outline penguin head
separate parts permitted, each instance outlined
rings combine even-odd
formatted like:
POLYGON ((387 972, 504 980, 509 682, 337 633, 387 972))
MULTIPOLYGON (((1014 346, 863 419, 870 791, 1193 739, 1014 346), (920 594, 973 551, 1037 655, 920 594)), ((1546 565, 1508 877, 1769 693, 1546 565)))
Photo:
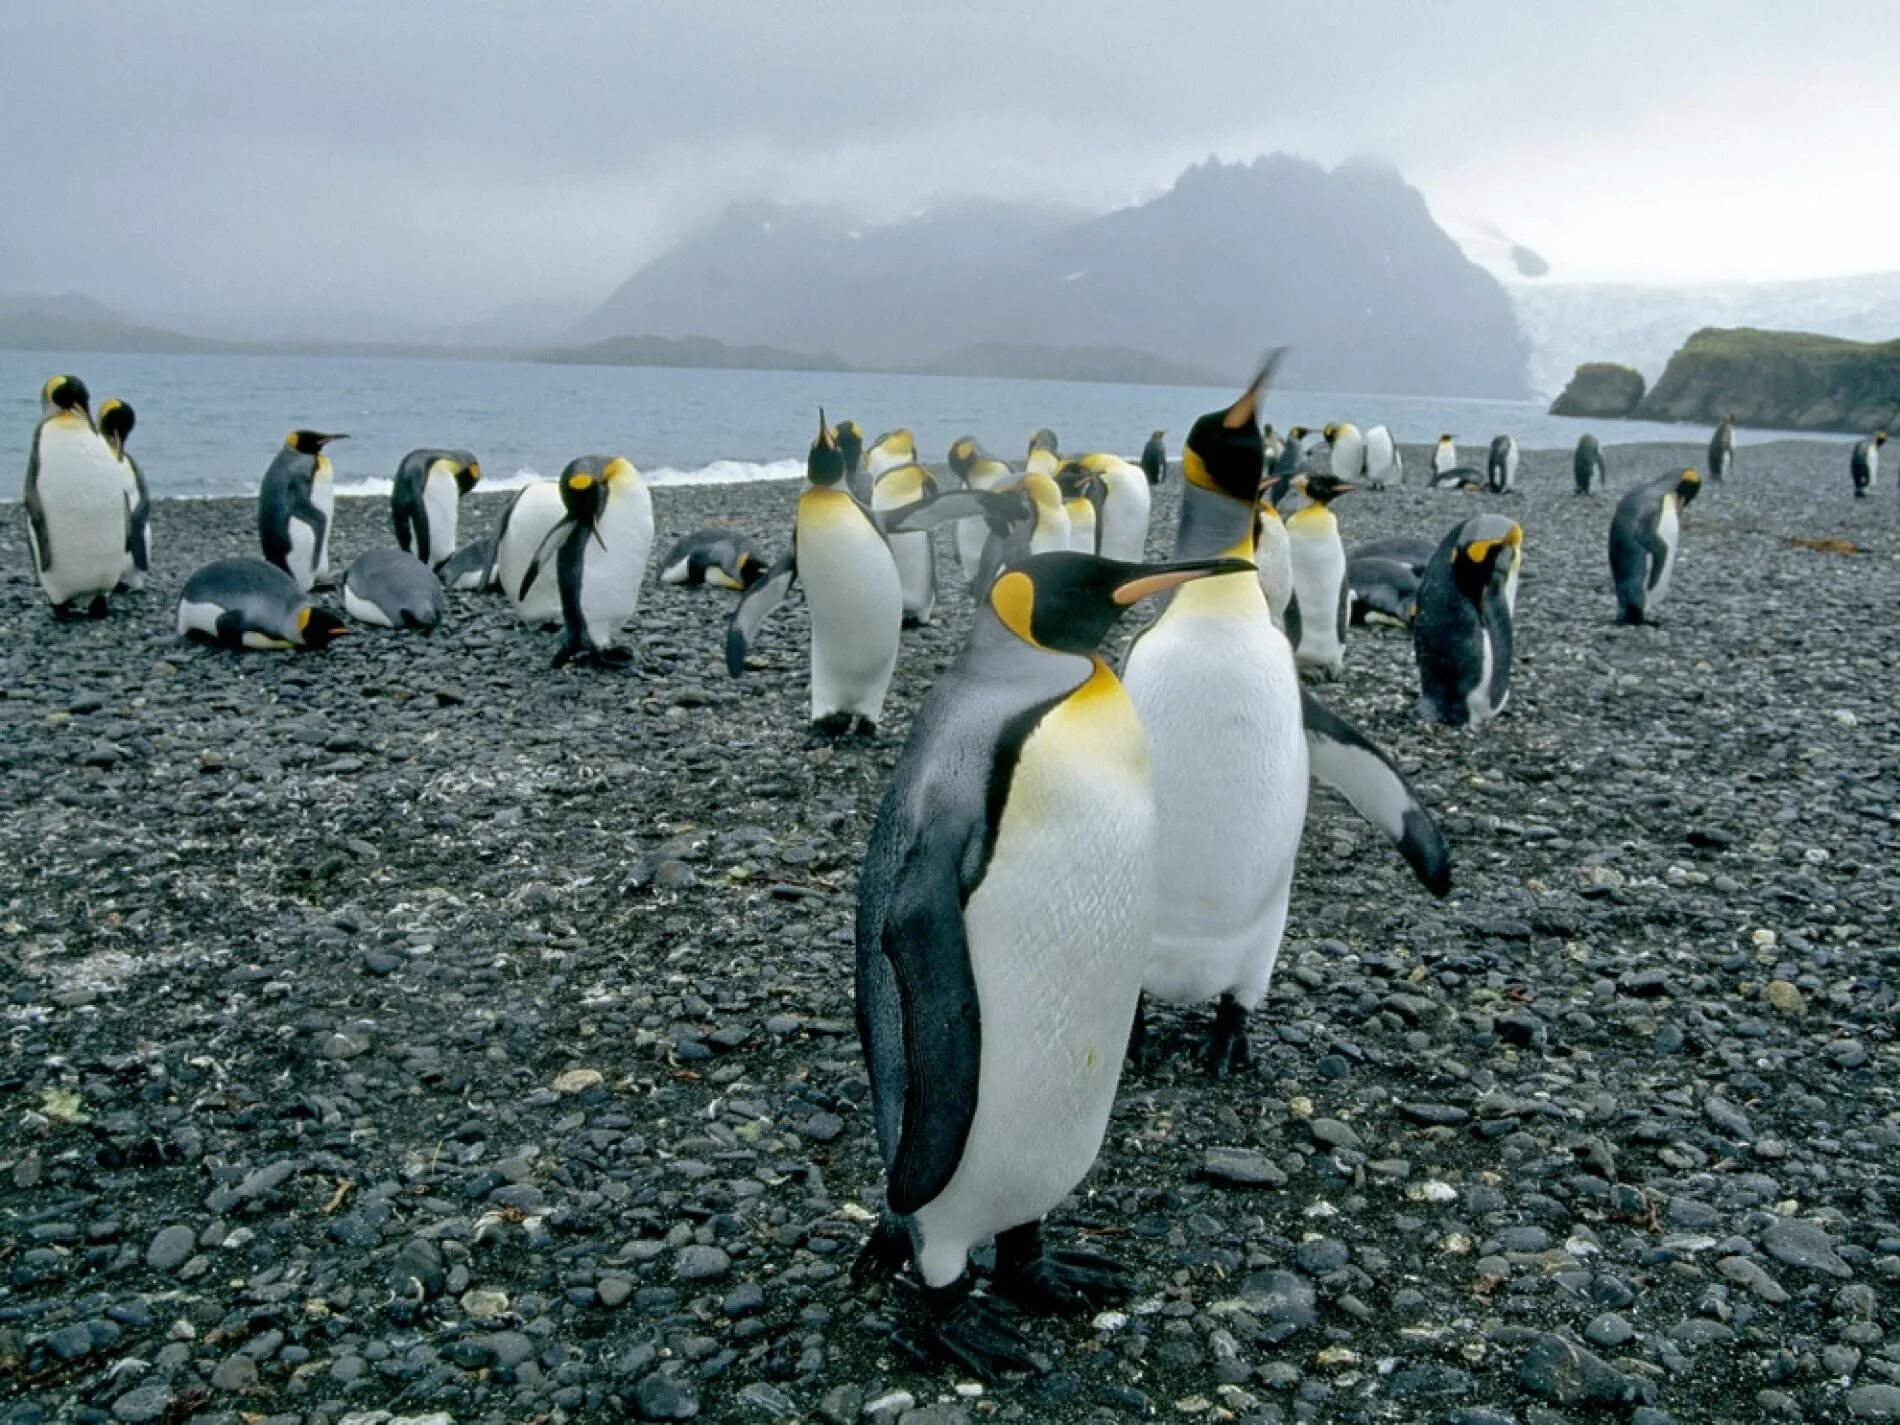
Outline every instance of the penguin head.
POLYGON ((1888 438, 1887 432, 1883 431, 1877 431, 1874 436, 1874 445, 1877 447, 1884 446, 1888 438))
POLYGON ((1474 517, 1462 526, 1452 556, 1452 571, 1455 584, 1469 597, 1476 600, 1488 585, 1495 570, 1501 568, 1508 571, 1520 556, 1523 536, 1521 526, 1501 515, 1485 514, 1474 517))
POLYGON ((318 456, 326 445, 337 440, 349 438, 345 433, 323 433, 302 429, 291 431, 284 442, 287 448, 300 454, 311 456, 318 456))
POLYGON ((1312 473, 1299 476, 1293 482, 1294 488, 1318 505, 1329 505, 1334 498, 1361 488, 1356 484, 1343 481, 1330 474, 1322 473, 1312 473))
POLYGON ((1289 428, 1287 435, 1288 439, 1295 442, 1303 440, 1310 432, 1309 428, 1297 424, 1289 428))
POLYGON ((861 426, 854 420, 844 420, 835 428, 836 444, 844 460, 846 473, 855 473, 861 462, 864 449, 864 441, 861 426))
POLYGON ((1029 557, 1005 571, 991 586, 988 605, 1005 627, 1026 643, 1048 651, 1092 655, 1121 615, 1136 602, 1199 578, 1255 570, 1249 561, 1227 558, 1157 564, 1129 563, 1076 552, 1051 552, 1029 557))
POLYGON ((1047 427, 1036 430, 1030 438, 1027 449, 1029 455, 1033 456, 1038 451, 1045 451, 1052 455, 1059 453, 1059 441, 1055 432, 1047 427))
POLYGON ((1056 486, 1065 500, 1082 498, 1088 495, 1097 478, 1094 469, 1080 461, 1070 461, 1060 468, 1055 477, 1056 486))
POLYGON ((341 619, 325 610, 307 605, 300 609, 296 617, 299 645, 304 648, 315 651, 323 650, 335 639, 346 635, 352 631, 341 619))
POLYGON ((749 552, 743 552, 737 558, 736 565, 741 589, 749 589, 769 572, 766 562, 749 552))
POLYGON ((1322 436, 1330 445, 1337 439, 1340 429, 1339 423, 1328 423, 1322 430, 1322 436))
POLYGON ((600 479, 605 490, 609 492, 624 492, 641 482, 636 466, 624 457, 616 456, 605 460, 600 471, 600 479))
POLYGON ((953 442, 948 451, 947 462, 951 470, 961 480, 966 481, 978 460, 985 458, 981 447, 974 437, 964 436, 953 442))
POLYGON ((1701 486, 1701 477, 1694 469, 1685 469, 1679 472, 1675 493, 1678 498, 1679 508, 1686 508, 1698 494, 1701 486))
POLYGON ((560 476, 559 491, 566 516, 578 524, 592 528, 605 506, 608 492, 602 461, 597 457, 580 457, 570 462, 560 476))
POLYGON ((1449 443, 1454 441, 1454 435, 1451 433, 1441 433, 1438 439, 1439 444, 1449 443))
POLYGON ((1265 443, 1256 418, 1267 384, 1285 349, 1280 347, 1271 352, 1243 394, 1225 410, 1204 414, 1196 420, 1183 445, 1183 474, 1189 485, 1251 504, 1256 502, 1265 468, 1265 443))
MULTIPOLYGON (((1165 429, 1156 429, 1151 434, 1150 440, 1154 442, 1160 442, 1164 440, 1166 433, 1165 429)), ((1266 429, 1271 430, 1270 425, 1266 429)))
POLYGON ((110 398, 101 406, 97 416, 97 429, 116 455, 122 456, 126 439, 134 428, 135 416, 133 408, 127 403, 117 398, 110 398))
POLYGON ((835 486, 847 474, 847 464, 836 433, 826 423, 823 408, 819 412, 820 421, 819 430, 810 447, 807 465, 807 478, 812 485, 824 488, 835 486))
POLYGON ((458 493, 467 495, 481 479, 481 470, 478 460, 469 452, 460 450, 452 452, 460 467, 455 477, 458 493))
POLYGON ((91 419, 89 391, 81 379, 69 374, 60 374, 49 379, 42 388, 42 413, 63 412, 76 412, 91 419))

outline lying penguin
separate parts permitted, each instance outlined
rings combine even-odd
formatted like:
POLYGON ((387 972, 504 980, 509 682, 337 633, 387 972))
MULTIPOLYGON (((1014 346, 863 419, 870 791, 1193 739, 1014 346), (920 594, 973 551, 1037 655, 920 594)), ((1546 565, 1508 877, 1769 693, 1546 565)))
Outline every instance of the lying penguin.
POLYGON ((709 586, 741 591, 749 588, 764 576, 769 566, 755 543, 741 532, 727 527, 708 526, 693 531, 677 539, 664 556, 658 578, 659 583, 683 586, 709 586))
POLYGON ((359 622, 380 627, 406 629, 434 629, 445 617, 447 600, 442 582, 417 556, 395 548, 380 548, 365 552, 351 565, 344 577, 342 592, 345 612, 359 622))
POLYGON ((311 604, 295 578, 273 565, 257 559, 229 558, 205 566, 192 575, 182 591, 176 620, 180 636, 231 650, 320 650, 351 630, 336 616, 311 604))

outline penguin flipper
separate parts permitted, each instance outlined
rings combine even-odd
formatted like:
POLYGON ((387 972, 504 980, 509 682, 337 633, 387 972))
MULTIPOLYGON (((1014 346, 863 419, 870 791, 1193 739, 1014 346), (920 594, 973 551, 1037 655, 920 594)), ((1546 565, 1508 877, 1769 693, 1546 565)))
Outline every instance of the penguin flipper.
POLYGON ((1297 651, 1300 644, 1303 630, 1303 622, 1297 592, 1290 594, 1283 616, 1284 633, 1291 647, 1297 651))
POLYGON ((1385 753, 1350 722, 1333 712, 1302 686, 1302 710, 1312 775, 1344 796, 1356 810, 1390 839, 1423 885, 1442 899, 1451 889, 1451 855, 1441 828, 1385 753))
POLYGON ((1009 524, 1021 513, 1021 501, 1012 494, 965 487, 929 496, 875 517, 886 535, 921 533, 947 522, 973 517, 982 517, 994 528, 997 521, 1009 524))
POLYGON ((725 643, 725 657, 728 675, 735 678, 743 676, 747 654, 765 620, 783 601, 796 578, 796 542, 767 573, 742 594, 729 619, 725 643))
POLYGON ((30 452, 23 499, 28 519, 30 540, 37 573, 43 575, 53 568, 53 553, 45 520, 44 509, 38 487, 38 440, 36 436, 30 452))
POLYGON ((548 532, 528 564, 516 595, 516 602, 525 601, 550 553, 558 548, 573 524, 572 519, 563 519, 548 532))
POLYGON ((1655 590, 1668 568, 1670 555, 1669 545, 1658 536, 1653 524, 1648 524, 1642 531, 1639 537, 1642 545, 1649 557, 1645 588, 1645 592, 1655 590))

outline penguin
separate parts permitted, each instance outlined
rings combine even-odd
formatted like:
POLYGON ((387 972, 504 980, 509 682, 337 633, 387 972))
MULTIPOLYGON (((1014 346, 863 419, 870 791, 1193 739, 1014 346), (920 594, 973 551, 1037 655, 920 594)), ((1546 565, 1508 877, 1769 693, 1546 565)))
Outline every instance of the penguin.
POLYGON ((1367 449, 1365 440, 1356 427, 1349 423, 1334 423, 1327 426, 1323 432, 1329 448, 1329 466, 1335 478, 1342 481, 1362 481, 1365 472, 1367 449))
POLYGON ((1405 565, 1416 575, 1420 575, 1436 553, 1439 542, 1422 536, 1401 535, 1385 537, 1364 542, 1354 547, 1349 554, 1349 564, 1365 560, 1388 560, 1405 565))
POLYGON ((1167 455, 1164 429, 1155 429, 1143 447, 1140 460, 1141 469, 1150 487, 1158 486, 1165 476, 1167 467, 1167 455))
POLYGON ((1305 463, 1305 438, 1310 432, 1305 426, 1293 425, 1287 432, 1285 441, 1272 467, 1272 472, 1276 477, 1291 476, 1300 473, 1305 463))
POLYGON ((589 455, 570 460, 558 482, 565 518, 547 534, 523 576, 518 598, 525 601, 539 578, 551 572, 558 587, 564 635, 552 665, 558 669, 577 657, 604 667, 621 667, 631 662, 631 651, 614 645, 619 632, 638 609, 654 532, 650 491, 631 462, 619 456, 589 455))
POLYGON ((230 650, 320 650, 351 631, 337 616, 312 605, 294 578, 275 565, 251 558, 226 558, 197 569, 184 586, 176 615, 179 636, 230 650))
POLYGON ((1384 490, 1390 485, 1403 485, 1403 471, 1396 444, 1388 427, 1382 424, 1370 427, 1364 434, 1364 481, 1373 490, 1384 490))
MULTIPOLYGON (((947 463, 964 488, 981 491, 997 491, 1011 484, 1016 478, 1004 463, 988 455, 974 437, 964 436, 953 442, 948 452, 947 463)), ((960 565, 965 579, 974 586, 982 565, 984 549, 990 533, 987 523, 980 514, 959 519, 955 527, 955 537, 960 565)))
POLYGON ((292 430, 266 472, 259 491, 258 526, 264 559, 292 576, 305 593, 326 578, 331 511, 334 503, 333 471, 324 447, 346 435, 292 430))
POLYGON ((1679 553, 1681 512, 1693 501, 1700 488, 1700 478, 1695 470, 1683 469, 1631 489, 1618 501, 1610 528, 1609 557, 1618 606, 1618 623, 1630 626, 1654 621, 1652 615, 1668 591, 1679 553))
POLYGON ((1717 483, 1722 483, 1733 472, 1735 459, 1734 414, 1730 412, 1725 414, 1711 437, 1708 452, 1708 466, 1710 477, 1717 483))
POLYGON ((1263 443, 1267 468, 1270 472, 1275 466, 1287 443, 1285 439, 1276 433, 1271 423, 1267 423, 1262 429, 1263 443))
POLYGON ((135 425, 136 415, 131 405, 117 398, 110 398, 101 405, 97 417, 98 430, 123 472, 127 510, 127 537, 124 561, 115 591, 137 592, 143 589, 150 571, 150 543, 149 522, 151 502, 145 478, 136 460, 126 448, 126 440, 135 425))
POLYGON ((898 1344, 985 1377, 1034 1367, 1028 1339, 969 1282, 969 1253, 995 1238, 990 1293, 1043 1312, 1106 1305, 1131 1294, 1133 1274, 1107 1257, 1045 1244, 1041 1223, 1085 1177, 1102 1146, 1151 941, 1154 909, 1155 790, 1143 731, 1130 697, 1096 650, 1124 611, 1140 599, 1224 572, 1251 581, 1251 566, 1238 558, 1143 566, 1074 553, 1045 553, 1010 568, 983 595, 966 644, 924 699, 882 798, 857 884, 855 1023, 869 1072, 876 1137, 887 1175, 885 1211, 853 1269, 859 1282, 911 1266, 921 1280, 926 1322, 898 1330, 898 1344))
MULTIPOLYGON (((1264 994, 1278 953, 1312 775, 1336 787, 1393 842, 1434 893, 1444 895, 1450 886, 1450 856, 1436 823, 1377 746, 1301 688, 1288 639, 1274 626, 1258 576, 1210 576, 1173 593, 1159 617, 1138 636, 1127 655, 1124 682, 1149 740, 1157 797, 1156 924, 1145 991, 1167 1001, 1190 1004, 1221 996, 1206 1062, 1218 1076, 1249 1061, 1245 1015, 1264 994)), ((1182 456, 1182 506, 1175 558, 1241 557, 1252 549, 1255 514, 1264 468, 1264 447, 1253 417, 1278 358, 1275 352, 1233 406, 1201 416, 1187 435, 1182 456)), ((1145 1032, 1139 1010, 1128 1050, 1140 1058, 1145 1032)))
POLYGON ((1296 645, 1299 637, 1298 609, 1293 599, 1293 575, 1289 540, 1282 517, 1264 487, 1256 503, 1254 558, 1261 587, 1274 623, 1285 635, 1290 645, 1296 645))
POLYGON ((1417 615, 1412 624, 1420 690, 1418 713, 1425 722, 1478 727, 1503 711, 1508 701, 1513 652, 1514 593, 1522 561, 1522 531, 1520 525, 1498 514, 1479 514, 1460 523, 1447 533, 1417 586, 1417 615))
POLYGON ((833 739, 853 730, 872 736, 881 715, 896 661, 903 613, 903 592, 897 566, 879 524, 840 487, 845 467, 836 437, 819 410, 819 430, 808 452, 806 490, 799 499, 790 549, 763 578, 742 596, 728 623, 725 653, 729 675, 743 676, 747 654, 763 622, 782 601, 795 580, 803 579, 811 619, 810 710, 814 730, 833 739))
POLYGON ((1332 500, 1359 487, 1326 475, 1305 475, 1295 478, 1294 487, 1310 501, 1285 519, 1293 578, 1293 598, 1300 611, 1300 634, 1294 645, 1297 666, 1329 679, 1337 676, 1343 666, 1344 641, 1351 611, 1346 558, 1336 519, 1330 508, 1332 500))
POLYGON ((1433 474, 1430 487, 1435 490, 1473 490, 1483 488, 1486 482, 1486 474, 1473 466, 1454 466, 1433 474))
POLYGON ((546 628, 559 627, 563 622, 558 579, 538 580, 523 594, 524 580, 529 566, 551 531, 566 518, 559 480, 540 479, 519 489, 504 509, 494 537, 493 581, 497 581, 523 623, 546 628))
POLYGON ((1514 438, 1506 433, 1494 437, 1490 444, 1487 463, 1487 487, 1493 493, 1505 493, 1514 489, 1519 457, 1518 448, 1514 438))
POLYGON ((446 614, 446 597, 441 580, 415 554, 398 549, 380 548, 362 553, 345 572, 342 584, 344 612, 360 623, 385 628, 433 630, 446 614))
POLYGON ((1888 439, 1886 431, 1877 431, 1869 438, 1864 438, 1854 444, 1850 456, 1850 472, 1855 498, 1864 498, 1877 484, 1880 449, 1888 439))
POLYGON ((395 534, 401 550, 412 553, 430 569, 439 569, 457 550, 459 499, 471 491, 481 478, 480 464, 469 451, 421 449, 409 452, 398 465, 391 496, 391 511, 395 534))
POLYGON ((708 586, 744 591, 763 577, 769 566, 755 543, 743 533, 727 527, 713 526, 693 531, 677 539, 664 556, 657 581, 667 585, 708 586))
POLYGON ((1054 477, 1061 463, 1058 438, 1054 431, 1045 427, 1037 430, 1030 438, 1027 450, 1026 472, 1043 474, 1054 477))
POLYGON ((1607 469, 1599 443, 1594 435, 1586 433, 1579 438, 1573 458, 1573 472, 1577 495, 1587 495, 1607 488, 1607 469))
POLYGON ((1439 476, 1458 467, 1457 451, 1453 433, 1442 433, 1437 440, 1431 460, 1431 468, 1434 476, 1439 476))
POLYGON ((440 581, 446 589, 457 591, 482 592, 496 587, 495 570, 496 541, 492 535, 469 543, 456 550, 436 571, 440 581))
POLYGON ((1140 468, 1114 453, 1091 453, 1079 457, 1079 463, 1095 477, 1094 497, 1097 502, 1097 549, 1104 557, 1140 563, 1145 557, 1152 506, 1151 488, 1140 468))
POLYGON ((1348 559, 1347 570, 1350 604, 1349 622, 1353 626, 1382 626, 1408 628, 1412 626, 1420 575, 1408 564, 1389 558, 1365 558, 1354 555, 1348 559))
POLYGON ((917 463, 917 449, 913 435, 907 428, 883 433, 864 450, 863 469, 873 491, 877 479, 887 471, 906 465, 917 463))
POLYGON ((873 486, 871 477, 864 467, 864 441, 861 428, 855 420, 840 421, 835 430, 838 446, 846 466, 846 485, 853 498, 866 508, 870 508, 873 486))
POLYGON ((41 414, 29 453, 23 496, 31 553, 38 578, 58 620, 107 616, 109 593, 119 584, 127 559, 130 497, 127 478, 111 446, 95 426, 88 389, 78 377, 64 374, 51 377, 41 389, 41 414))
MULTIPOLYGON (((889 534, 888 543, 899 572, 903 593, 903 627, 917 627, 931 623, 937 599, 936 553, 933 535, 926 533, 889 534)), ((937 481, 924 466, 913 461, 883 470, 875 479, 871 509, 879 516, 907 507, 938 493, 937 481)))
POLYGON ((1071 461, 1063 464, 1056 477, 1056 483, 1063 496, 1064 508, 1069 524, 1069 549, 1074 552, 1093 554, 1097 552, 1097 510, 1093 498, 1096 488, 1095 475, 1079 462, 1071 461))

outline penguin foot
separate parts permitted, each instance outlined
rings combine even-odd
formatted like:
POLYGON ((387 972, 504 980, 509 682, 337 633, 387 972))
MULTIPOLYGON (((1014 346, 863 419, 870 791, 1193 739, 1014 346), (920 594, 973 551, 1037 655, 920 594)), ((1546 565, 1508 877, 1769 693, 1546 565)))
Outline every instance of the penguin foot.
POLYGON ((908 1236, 898 1224, 888 1217, 882 1217, 850 1268, 849 1280, 853 1287, 862 1287, 872 1282, 890 1279, 910 1258, 911 1246, 908 1236))
POLYGON ((89 603, 86 612, 86 616, 91 619, 106 619, 109 614, 109 607, 107 597, 103 594, 96 594, 89 603))
POLYGON ((924 1288, 925 1301, 935 1319, 926 1326, 894 1330, 892 1344, 919 1365, 952 1365, 993 1383, 1006 1373, 1037 1373, 1042 1369, 1032 1353, 1032 1343, 986 1298, 969 1293, 967 1282, 940 1289, 924 1288))
POLYGON ((617 670, 628 668, 632 664, 634 655, 631 649, 616 646, 596 651, 595 660, 604 669, 617 670))
POLYGON ((1253 1059, 1250 1039, 1246 1026, 1247 1014, 1230 995, 1223 995, 1218 1005, 1204 1063, 1211 1076, 1219 1080, 1251 1067, 1253 1059))
POLYGON ((1109 1257, 1079 1249, 1046 1247, 1040 1240, 1040 1224, 1033 1223, 998 1235, 996 1246, 996 1269, 991 1282, 995 1291, 1023 1309, 1048 1313, 1068 1313, 1107 1306, 1127 1299, 1135 1292, 1135 1273, 1109 1257))
POLYGON ((1130 1066, 1138 1070, 1146 1070, 1153 1067, 1160 1057, 1158 1050, 1153 1044, 1147 1027, 1145 1011, 1145 997, 1138 997, 1125 1052, 1125 1058, 1130 1066))
POLYGON ((853 735, 860 740, 867 742, 875 741, 877 737, 877 724, 869 718, 858 717, 853 726, 853 735))
POLYGON ((837 741, 850 733, 857 719, 851 713, 835 713, 814 720, 811 725, 811 731, 819 739, 830 741, 837 741))

